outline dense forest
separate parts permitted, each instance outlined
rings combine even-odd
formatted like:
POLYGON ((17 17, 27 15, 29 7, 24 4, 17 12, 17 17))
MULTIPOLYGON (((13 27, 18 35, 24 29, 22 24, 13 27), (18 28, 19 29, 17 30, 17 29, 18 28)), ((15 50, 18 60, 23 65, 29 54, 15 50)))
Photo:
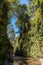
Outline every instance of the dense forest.
MULTIPOLYGON (((7 54, 8 54, 10 58, 10 55, 14 54, 15 56, 28 57, 34 57, 43 56, 43 0, 26 0, 30 3, 28 5, 22 4, 20 4, 20 0, 0 0, 0 65, 3 65, 3 61, 6 57, 7 59, 7 54), (13 29, 13 27, 11 33, 13 34, 11 34, 14 42, 13 43, 11 39, 10 41, 8 35, 7 31, 7 27, 9 24, 10 23, 9 20, 12 16, 16 16, 17 18, 17 20, 15 24, 16 26, 19 30, 18 31, 20 32, 16 32, 16 34, 19 33, 19 36, 17 37, 16 38, 15 33, 13 29)), ((10 25, 11 27, 13 26, 11 25, 10 25)), ((10 35, 10 32, 9 33, 10 35)))

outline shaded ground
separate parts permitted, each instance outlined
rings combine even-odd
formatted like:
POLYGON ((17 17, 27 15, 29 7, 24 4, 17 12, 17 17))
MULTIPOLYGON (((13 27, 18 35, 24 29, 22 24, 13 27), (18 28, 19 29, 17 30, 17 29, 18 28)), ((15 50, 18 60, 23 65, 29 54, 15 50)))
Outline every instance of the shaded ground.
POLYGON ((23 57, 17 57, 19 58, 16 57, 15 59, 16 63, 15 61, 13 65, 41 65, 39 59, 37 58, 29 58, 31 57, 27 58, 23 57))
POLYGON ((29 57, 29 58, 22 57, 14 56, 13 59, 13 64, 12 63, 11 61, 5 60, 4 65, 37 65, 42 65, 43 61, 43 59, 39 58, 33 58, 29 57), (41 61, 42 61, 42 62, 41 63, 41 61))

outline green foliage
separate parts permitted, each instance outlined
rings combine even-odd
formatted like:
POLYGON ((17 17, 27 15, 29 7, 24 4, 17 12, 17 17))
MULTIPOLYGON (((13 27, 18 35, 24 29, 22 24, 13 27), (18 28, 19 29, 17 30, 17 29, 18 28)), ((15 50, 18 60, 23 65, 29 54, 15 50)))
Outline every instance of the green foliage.
MULTIPOLYGON (((19 12, 18 17, 17 26, 19 27, 20 31, 20 36, 18 41, 19 45, 16 52, 18 53, 14 53, 17 55, 24 56, 28 57, 27 56, 37 57, 35 56, 42 55, 43 54, 43 50, 42 52, 43 48, 42 49, 43 45, 43 21, 42 23, 43 19, 43 16, 42 18, 43 12, 42 14, 43 5, 41 9, 40 5, 41 7, 40 2, 39 0, 32 0, 29 5, 28 7, 20 6, 19 4, 20 9, 19 7, 19 12), (27 15, 26 17, 24 16, 27 15), (24 10, 24 8, 25 8, 25 9, 24 10)), ((43 1, 41 1, 41 5, 42 3, 43 1)))
MULTIPOLYGON (((0 65, 4 64, 3 63, 4 58, 5 59, 7 53, 10 53, 10 51, 12 48, 12 46, 9 41, 7 34, 7 26, 9 22, 9 16, 11 16, 10 14, 8 17, 9 11, 12 11, 11 3, 13 2, 14 3, 13 1, 9 0, 5 1, 7 0, 0 0, 0 65)), ((16 4, 17 1, 14 0, 16 4)))
POLYGON ((28 56, 29 55, 28 51, 29 52, 28 44, 29 45, 28 41, 27 32, 29 31, 30 27, 30 21, 29 23, 30 16, 26 13, 28 13, 27 8, 27 6, 25 5, 19 5, 18 15, 18 19, 17 23, 16 23, 19 28, 20 32, 20 36, 18 42, 19 40, 19 46, 20 46, 18 50, 19 52, 17 54, 15 53, 17 55, 24 56, 28 56), (27 39, 27 40, 26 41, 26 39, 27 39), (22 40, 22 41, 21 42, 21 40, 22 40))
POLYGON ((36 43, 33 43, 31 47, 31 55, 29 56, 34 57, 38 56, 39 52, 38 54, 38 49, 36 43))
POLYGON ((19 4, 17 5, 18 0, 7 0, 9 1, 2 0, 4 1, 1 0, 0 3, 0 65, 1 65, 3 60, 6 56, 7 53, 10 52, 11 48, 12 50, 12 47, 8 39, 7 34, 7 29, 6 28, 9 22, 8 21, 11 16, 15 14, 17 16, 18 20, 16 23, 17 27, 18 27, 20 32, 19 31, 20 35, 17 42, 18 42, 18 46, 17 44, 18 48, 17 47, 14 49, 17 49, 13 51, 16 51, 15 54, 16 55, 28 57, 29 56, 35 57, 39 55, 42 55, 43 53, 43 11, 42 13, 43 9, 43 5, 42 7, 43 1, 41 0, 32 0, 29 5, 28 7, 25 5, 21 5, 19 4))

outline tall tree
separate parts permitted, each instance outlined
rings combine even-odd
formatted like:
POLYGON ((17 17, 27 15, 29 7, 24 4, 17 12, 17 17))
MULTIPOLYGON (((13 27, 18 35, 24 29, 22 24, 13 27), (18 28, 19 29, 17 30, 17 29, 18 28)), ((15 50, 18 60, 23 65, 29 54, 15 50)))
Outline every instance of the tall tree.
MULTIPOLYGON (((36 47, 38 49, 36 55, 37 55, 38 52, 38 55, 42 55, 42 49, 41 49, 41 45, 40 44, 42 44, 43 46, 42 41, 41 41, 43 37, 43 35, 41 36, 42 33, 41 33, 42 32, 42 29, 43 27, 42 26, 43 25, 43 22, 41 22, 42 20, 41 14, 43 14, 41 11, 41 8, 40 8, 41 6, 40 6, 40 0, 36 0, 36 2, 34 0, 31 1, 30 5, 29 5, 29 12, 30 12, 30 16, 31 16, 31 29, 30 32, 28 32, 30 37, 30 41, 31 43, 35 43, 36 44, 36 47), (32 31, 34 31, 33 33, 32 31), (31 15, 32 12, 32 15, 31 15), (32 6, 31 6, 32 5, 32 6), (35 11, 34 10, 35 10, 35 11), (41 27, 41 28, 40 27, 41 27), (41 31, 40 31, 41 30, 41 31), (30 34, 31 33, 31 34, 30 34)), ((34 55, 35 55, 34 53, 36 52, 34 51, 36 49, 34 48, 34 50, 32 51, 34 55), (33 51, 34 51, 34 52, 33 51)))
POLYGON ((17 24, 19 28, 20 34, 19 41, 20 45, 19 46, 19 51, 17 47, 17 50, 16 52, 18 52, 15 54, 19 55, 20 54, 22 56, 27 56, 31 55, 32 56, 37 56, 42 55, 43 39, 42 41, 43 37, 43 25, 42 18, 43 20, 42 15, 43 14, 42 11, 43 10, 42 7, 43 9, 42 4, 43 1, 42 0, 40 5, 40 0, 32 0, 30 3, 28 8, 24 5, 19 5, 18 8, 20 9, 17 10, 18 16, 18 20, 17 24), (30 54, 29 55, 29 50, 30 50, 30 54), (28 14, 29 14, 29 15, 28 16, 28 14), (36 14, 37 14, 37 15, 36 16, 36 14), (31 24, 31 25, 30 26, 30 24, 31 24))
MULTIPOLYGON (((4 63, 2 62, 3 60, 6 56, 6 54, 12 50, 12 47, 7 36, 7 27, 9 19, 8 13, 10 9, 12 9, 11 4, 12 2, 15 3, 18 1, 16 0, 17 1, 14 0, 14 2, 11 0, 5 1, 7 0, 1 0, 0 3, 0 65, 2 65, 4 63)), ((12 11, 13 10, 11 10, 11 11, 12 11)))
POLYGON ((30 28, 30 21, 29 23, 30 16, 28 15, 27 6, 25 5, 18 5, 18 9, 19 7, 17 14, 18 12, 18 18, 17 25, 19 29, 20 33, 19 42, 18 40, 19 44, 19 50, 17 49, 19 51, 15 51, 18 53, 14 53, 17 55, 26 56, 28 56, 29 47, 27 46, 29 46, 28 39, 29 41, 27 34, 30 28))

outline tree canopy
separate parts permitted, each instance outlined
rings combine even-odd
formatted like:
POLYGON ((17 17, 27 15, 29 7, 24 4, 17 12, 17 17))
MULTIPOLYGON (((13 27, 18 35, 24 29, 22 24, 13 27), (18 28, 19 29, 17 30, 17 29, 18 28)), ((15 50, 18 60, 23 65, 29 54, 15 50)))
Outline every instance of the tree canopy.
MULTIPOLYGON (((19 27, 19 33, 20 35, 16 38, 16 42, 14 42, 18 45, 14 47, 16 47, 15 50, 15 55, 29 57, 29 56, 33 57, 42 56, 43 54, 43 0, 30 0, 30 3, 28 5, 22 4, 19 3, 20 0, 0 0, 0 65, 4 64, 3 63, 4 58, 5 59, 7 54, 11 55, 10 54, 12 50, 13 53, 13 48, 9 41, 7 34, 7 25, 9 24, 9 20, 13 15, 17 17, 17 20, 15 25, 16 25, 18 29, 19 27)), ((14 37, 15 37, 15 36, 13 33, 14 37)))

